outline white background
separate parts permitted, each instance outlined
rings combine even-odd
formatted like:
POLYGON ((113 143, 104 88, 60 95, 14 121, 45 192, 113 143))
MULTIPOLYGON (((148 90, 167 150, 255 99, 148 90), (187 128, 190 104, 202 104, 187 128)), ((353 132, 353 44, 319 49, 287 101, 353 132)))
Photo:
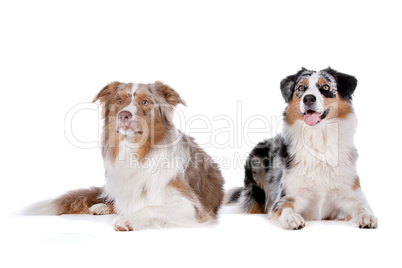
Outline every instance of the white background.
MULTIPOLYGON (((353 265, 395 267, 400 265, 401 215, 400 119, 401 81, 401 8, 396 1, 159 1, 109 1, 2 1, 0 5, 1 153, 1 195, 3 211, 1 226, 1 261, 8 267, 54 267, 83 266, 108 267, 117 265, 144 267, 228 267, 260 265, 267 266, 337 267, 353 265), (65 118, 71 108, 80 103, 88 103, 101 88, 111 81, 134 82, 164 81, 179 92, 189 106, 180 108, 187 120, 177 120, 181 129, 203 144, 208 153, 221 160, 233 159, 236 154, 244 158, 254 144, 281 131, 277 121, 285 107, 279 88, 279 80, 303 67, 318 70, 329 66, 355 76, 360 80, 355 95, 354 105, 360 121, 355 140, 360 154, 358 166, 362 187, 380 221, 378 230, 360 230, 344 222, 308 222, 304 230, 296 232, 284 231, 266 221, 263 216, 223 213, 217 226, 209 228, 151 230, 127 233, 115 233, 111 226, 113 216, 81 216, 37 217, 15 216, 14 212, 31 203, 56 196, 68 190, 103 184, 103 165, 99 148, 85 149, 77 148, 65 137, 65 118), (233 118, 233 131, 221 134, 217 141, 211 140, 212 132, 228 125, 218 119, 223 115, 233 118), (208 118, 210 126, 200 123, 190 118, 208 118), (258 119, 247 125, 248 118, 266 118, 271 126, 258 119), (247 137, 242 134, 245 129, 260 128, 247 137), (232 141, 224 148, 216 148, 223 141, 232 141), (196 127, 204 129, 202 134, 196 127)), ((89 109, 75 114, 71 129, 77 139, 88 142, 97 141, 99 124, 96 110, 89 109)), ((227 188, 242 185, 243 173, 242 164, 226 163, 222 165, 227 188)))

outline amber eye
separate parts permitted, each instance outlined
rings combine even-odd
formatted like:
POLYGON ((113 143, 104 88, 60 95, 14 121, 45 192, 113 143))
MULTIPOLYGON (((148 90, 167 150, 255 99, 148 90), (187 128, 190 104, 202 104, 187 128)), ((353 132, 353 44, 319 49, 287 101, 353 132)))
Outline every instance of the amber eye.
POLYGON ((142 105, 146 106, 147 105, 150 103, 146 100, 142 100, 142 105))
POLYGON ((303 85, 299 85, 298 88, 299 91, 303 91, 305 88, 305 86, 303 85))
POLYGON ((327 91, 328 90, 330 89, 330 86, 328 85, 323 85, 322 89, 327 91))
POLYGON ((119 104, 121 104, 122 103, 122 99, 118 99, 117 102, 119 104))

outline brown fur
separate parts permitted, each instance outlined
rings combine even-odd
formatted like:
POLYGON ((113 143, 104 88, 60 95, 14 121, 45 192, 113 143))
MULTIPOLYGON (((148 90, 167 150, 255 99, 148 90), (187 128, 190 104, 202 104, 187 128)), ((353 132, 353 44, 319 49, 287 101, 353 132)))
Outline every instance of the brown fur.
POLYGON ((286 111, 286 115, 285 119, 287 124, 292 125, 298 120, 303 120, 302 113, 301 115, 300 108, 300 104, 301 98, 298 98, 294 96, 293 97, 290 101, 286 111))
MULTIPOLYGON (((263 165, 262 161, 259 162, 259 167, 255 166, 257 174, 256 179, 257 184, 260 188, 264 190, 265 194, 265 199, 266 201, 265 206, 262 206, 256 202, 252 203, 252 206, 247 207, 246 209, 247 213, 254 214, 263 214, 267 213, 267 207, 268 209, 271 205, 271 204, 269 196, 269 191, 267 187, 267 181, 265 175, 265 168, 263 165)), ((256 164, 258 163, 253 163, 256 164)))
POLYGON ((338 221, 349 221, 351 220, 351 216, 349 215, 348 215, 345 217, 341 218, 337 218, 337 215, 333 216, 330 216, 322 219, 322 220, 327 221, 337 220, 338 221))
MULTIPOLYGON (((144 159, 154 145, 159 143, 162 141, 166 134, 166 128, 162 121, 160 115, 157 111, 153 111, 154 115, 154 120, 152 121, 150 117, 144 114, 143 118, 147 122, 148 128, 144 131, 143 136, 145 135, 147 138, 145 142, 146 143, 141 144, 141 146, 138 152, 139 158, 140 160, 144 159)), ((137 114, 142 112, 143 111, 139 111, 137 114)))
POLYGON ((194 208, 196 212, 196 217, 199 222, 203 222, 207 221, 210 217, 211 216, 202 206, 197 196, 193 190, 187 182, 178 178, 177 178, 173 180, 168 184, 168 187, 172 187, 176 189, 179 193, 188 199, 193 203, 194 208))
POLYGON ((251 207, 248 207, 246 212, 250 214, 264 214, 265 212, 262 207, 258 205, 260 204, 254 203, 253 204, 251 207))
POLYGON ((277 206, 274 208, 273 213, 273 217, 275 218, 279 218, 282 214, 283 209, 288 208, 294 209, 294 202, 295 202, 294 198, 290 197, 288 197, 288 198, 280 203, 277 203, 277 206))
POLYGON ((309 84, 309 80, 307 79, 302 79, 304 80, 300 81, 300 85, 301 84, 305 86, 308 86, 309 84))
MULTIPOLYGON (((220 171, 208 154, 195 143, 193 139, 183 134, 182 137, 191 157, 191 160, 185 172, 184 179, 174 178, 168 186, 174 188, 191 201, 193 202, 196 212, 196 216, 200 222, 202 222, 216 215, 223 200, 223 185, 224 181, 220 171)), ((151 99, 158 100, 158 96, 148 96, 154 94, 152 90, 155 89, 161 99, 153 105, 154 120, 149 138, 141 149, 140 157, 147 154, 154 144, 158 144, 165 136, 173 126, 169 115, 175 106, 181 103, 185 105, 184 101, 176 91, 161 82, 157 81, 154 85, 147 88, 138 88, 137 93, 138 102, 140 105, 143 99, 151 101, 151 99)), ((150 106, 143 110, 144 114, 149 114, 151 111, 150 105, 146 106, 150 106)))
POLYGON ((260 188, 264 190, 265 194, 265 201, 266 199, 265 207, 263 208, 260 207, 259 210, 260 212, 254 214, 266 213, 267 209, 268 208, 272 205, 269 196, 269 192, 267 184, 266 176, 265 171, 265 167, 264 167, 261 165, 258 176, 257 177, 257 184, 260 188))
POLYGON ((122 108, 127 105, 130 100, 130 96, 127 92, 132 87, 128 84, 124 84, 116 81, 109 84, 102 89, 93 100, 95 103, 98 99, 102 106, 102 119, 104 119, 103 133, 102 144, 102 153, 104 158, 108 153, 112 159, 116 159, 118 154, 119 142, 125 137, 121 137, 116 131, 116 121, 117 115, 122 108), (117 101, 118 99, 122 99, 122 103, 120 105, 117 101))
MULTIPOLYGON (((57 209, 57 215, 66 214, 89 214, 89 208, 94 205, 100 203, 105 203, 105 200, 100 197, 103 191, 103 189, 99 187, 92 187, 88 189, 81 189, 70 191, 66 193, 54 200, 54 204, 56 205, 57 209)), ((111 207, 111 213, 114 213, 113 205, 109 203, 111 207)))
POLYGON ((344 119, 353 111, 350 103, 343 99, 339 97, 338 93, 335 98, 324 98, 324 104, 326 109, 330 108, 330 111, 327 116, 326 119, 337 118, 344 119))
POLYGON ((354 181, 354 185, 353 185, 352 189, 355 191, 361 187, 360 184, 360 180, 358 176, 357 176, 354 181))
POLYGON ((327 80, 323 78, 320 78, 320 80, 319 78, 317 82, 319 86, 326 85, 324 84, 329 84, 327 80))
POLYGON ((186 105, 186 104, 182 98, 181 98, 177 92, 168 86, 159 81, 156 81, 155 84, 157 88, 158 92, 160 92, 169 104, 175 106, 179 104, 181 104, 186 105))
MULTIPOLYGON (((137 92, 132 92, 133 84, 126 84, 118 82, 112 82, 101 90, 94 99, 93 102, 100 100, 102 107, 104 123, 103 132, 102 151, 104 158, 107 154, 112 159, 116 159, 119 151, 119 144, 125 137, 116 133, 116 118, 121 109, 130 103, 132 94, 136 94, 137 100, 137 112, 136 116, 139 116, 146 121, 148 128, 144 131, 143 136, 147 137, 146 141, 142 144, 138 153, 139 159, 143 159, 149 152, 152 146, 160 142, 165 135, 165 126, 157 107, 155 107, 153 99, 159 100, 158 92, 163 97, 168 97, 167 102, 176 105, 184 102, 176 92, 168 86, 159 81, 154 84, 157 86, 155 92, 150 89, 151 85, 143 84, 139 84, 137 92), (142 105, 142 100, 146 100, 150 103, 147 105, 142 105), (123 101, 120 105, 118 102, 119 99, 123 101), (154 121, 150 118, 155 115, 154 121)), ((140 136, 137 141, 141 139, 140 136)))
POLYGON ((103 211, 100 213, 96 212, 98 211, 92 212, 94 215, 103 215, 116 214, 116 212, 114 208, 113 203, 104 203, 107 201, 103 199, 101 199, 102 203, 108 207, 108 210, 107 211, 103 211))
POLYGON ((191 158, 190 163, 185 172, 185 180, 194 192, 206 213, 215 216, 223 201, 224 192, 223 188, 224 180, 218 166, 205 151, 196 144, 195 143, 193 138, 183 135, 184 141, 188 148, 191 158))
MULTIPOLYGON (((134 139, 134 143, 139 143, 138 158, 143 159, 148 155, 154 145, 159 144, 175 129, 172 120, 172 114, 175 107, 179 104, 186 104, 176 91, 161 82, 157 81, 153 84, 139 84, 137 90, 133 93, 133 84, 126 84, 118 82, 111 83, 103 88, 92 101, 99 100, 102 106, 104 125, 103 130, 102 151, 103 157, 115 161, 119 152, 119 143, 127 137, 116 132, 116 119, 120 111, 129 104, 134 94, 137 111, 133 116, 140 117, 147 127, 142 129, 143 133, 134 139)), ((194 205, 196 216, 200 222, 216 216, 219 208, 222 203, 224 194, 223 187, 224 180, 219 169, 208 154, 196 144, 192 138, 182 134, 183 140, 191 158, 189 165, 186 170, 183 178, 173 178, 167 187, 173 187, 181 194, 190 200, 194 205)), ((66 193, 55 201, 59 214, 80 214, 89 213, 89 208, 93 205, 106 202, 101 198, 102 188, 94 187, 86 190, 78 190, 66 193)), ((113 212, 113 205, 109 204, 113 212)))
MULTIPOLYGON (((349 114, 353 112, 351 104, 347 101, 343 99, 337 94, 335 98, 324 98, 324 104, 326 109, 330 108, 330 111, 326 117, 326 119, 336 118, 345 119, 349 114)), ((303 120, 303 117, 300 111, 300 103, 301 99, 294 96, 289 103, 288 107, 287 107, 285 120, 289 125, 293 125, 297 120, 303 120)))

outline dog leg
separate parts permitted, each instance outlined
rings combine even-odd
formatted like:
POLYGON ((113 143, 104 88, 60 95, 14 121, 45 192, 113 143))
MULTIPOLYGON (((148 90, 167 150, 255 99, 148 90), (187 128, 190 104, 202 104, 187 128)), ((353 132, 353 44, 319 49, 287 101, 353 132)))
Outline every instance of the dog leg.
POLYGON ((294 212, 293 209, 289 208, 284 208, 282 211, 281 215, 279 216, 278 221, 281 227, 288 230, 299 230, 305 227, 305 222, 302 216, 294 212))
POLYGON ((354 219, 357 223, 358 227, 361 228, 374 229, 378 227, 378 221, 377 219, 372 212, 367 202, 363 203, 365 204, 361 204, 354 207, 352 205, 352 210, 355 210, 352 213, 354 219))
POLYGON ((272 213, 272 218, 279 223, 282 228, 289 230, 297 230, 301 229, 305 227, 305 222, 302 216, 298 214, 294 211, 295 206, 295 202, 294 198, 284 196, 274 205, 272 213))
POLYGON ((176 226, 193 226, 198 223, 197 214, 193 204, 189 201, 180 201, 162 206, 152 206, 146 207, 128 216, 120 216, 114 220, 113 224, 115 231, 127 231, 138 230, 151 227, 176 226))
POLYGON ((344 212, 352 217, 352 220, 356 222, 359 228, 365 228, 372 229, 378 227, 378 220, 374 215, 371 209, 365 196, 360 188, 357 188, 350 196, 350 197, 345 200, 343 200, 342 209, 344 212))

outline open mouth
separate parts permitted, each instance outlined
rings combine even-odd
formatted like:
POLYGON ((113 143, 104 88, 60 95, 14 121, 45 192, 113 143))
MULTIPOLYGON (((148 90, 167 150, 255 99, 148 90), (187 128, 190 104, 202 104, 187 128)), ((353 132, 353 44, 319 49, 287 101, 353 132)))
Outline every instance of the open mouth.
POLYGON ((316 125, 326 118, 330 110, 329 108, 324 111, 324 112, 320 114, 312 110, 307 110, 303 115, 303 119, 306 124, 307 125, 312 126, 316 125))

